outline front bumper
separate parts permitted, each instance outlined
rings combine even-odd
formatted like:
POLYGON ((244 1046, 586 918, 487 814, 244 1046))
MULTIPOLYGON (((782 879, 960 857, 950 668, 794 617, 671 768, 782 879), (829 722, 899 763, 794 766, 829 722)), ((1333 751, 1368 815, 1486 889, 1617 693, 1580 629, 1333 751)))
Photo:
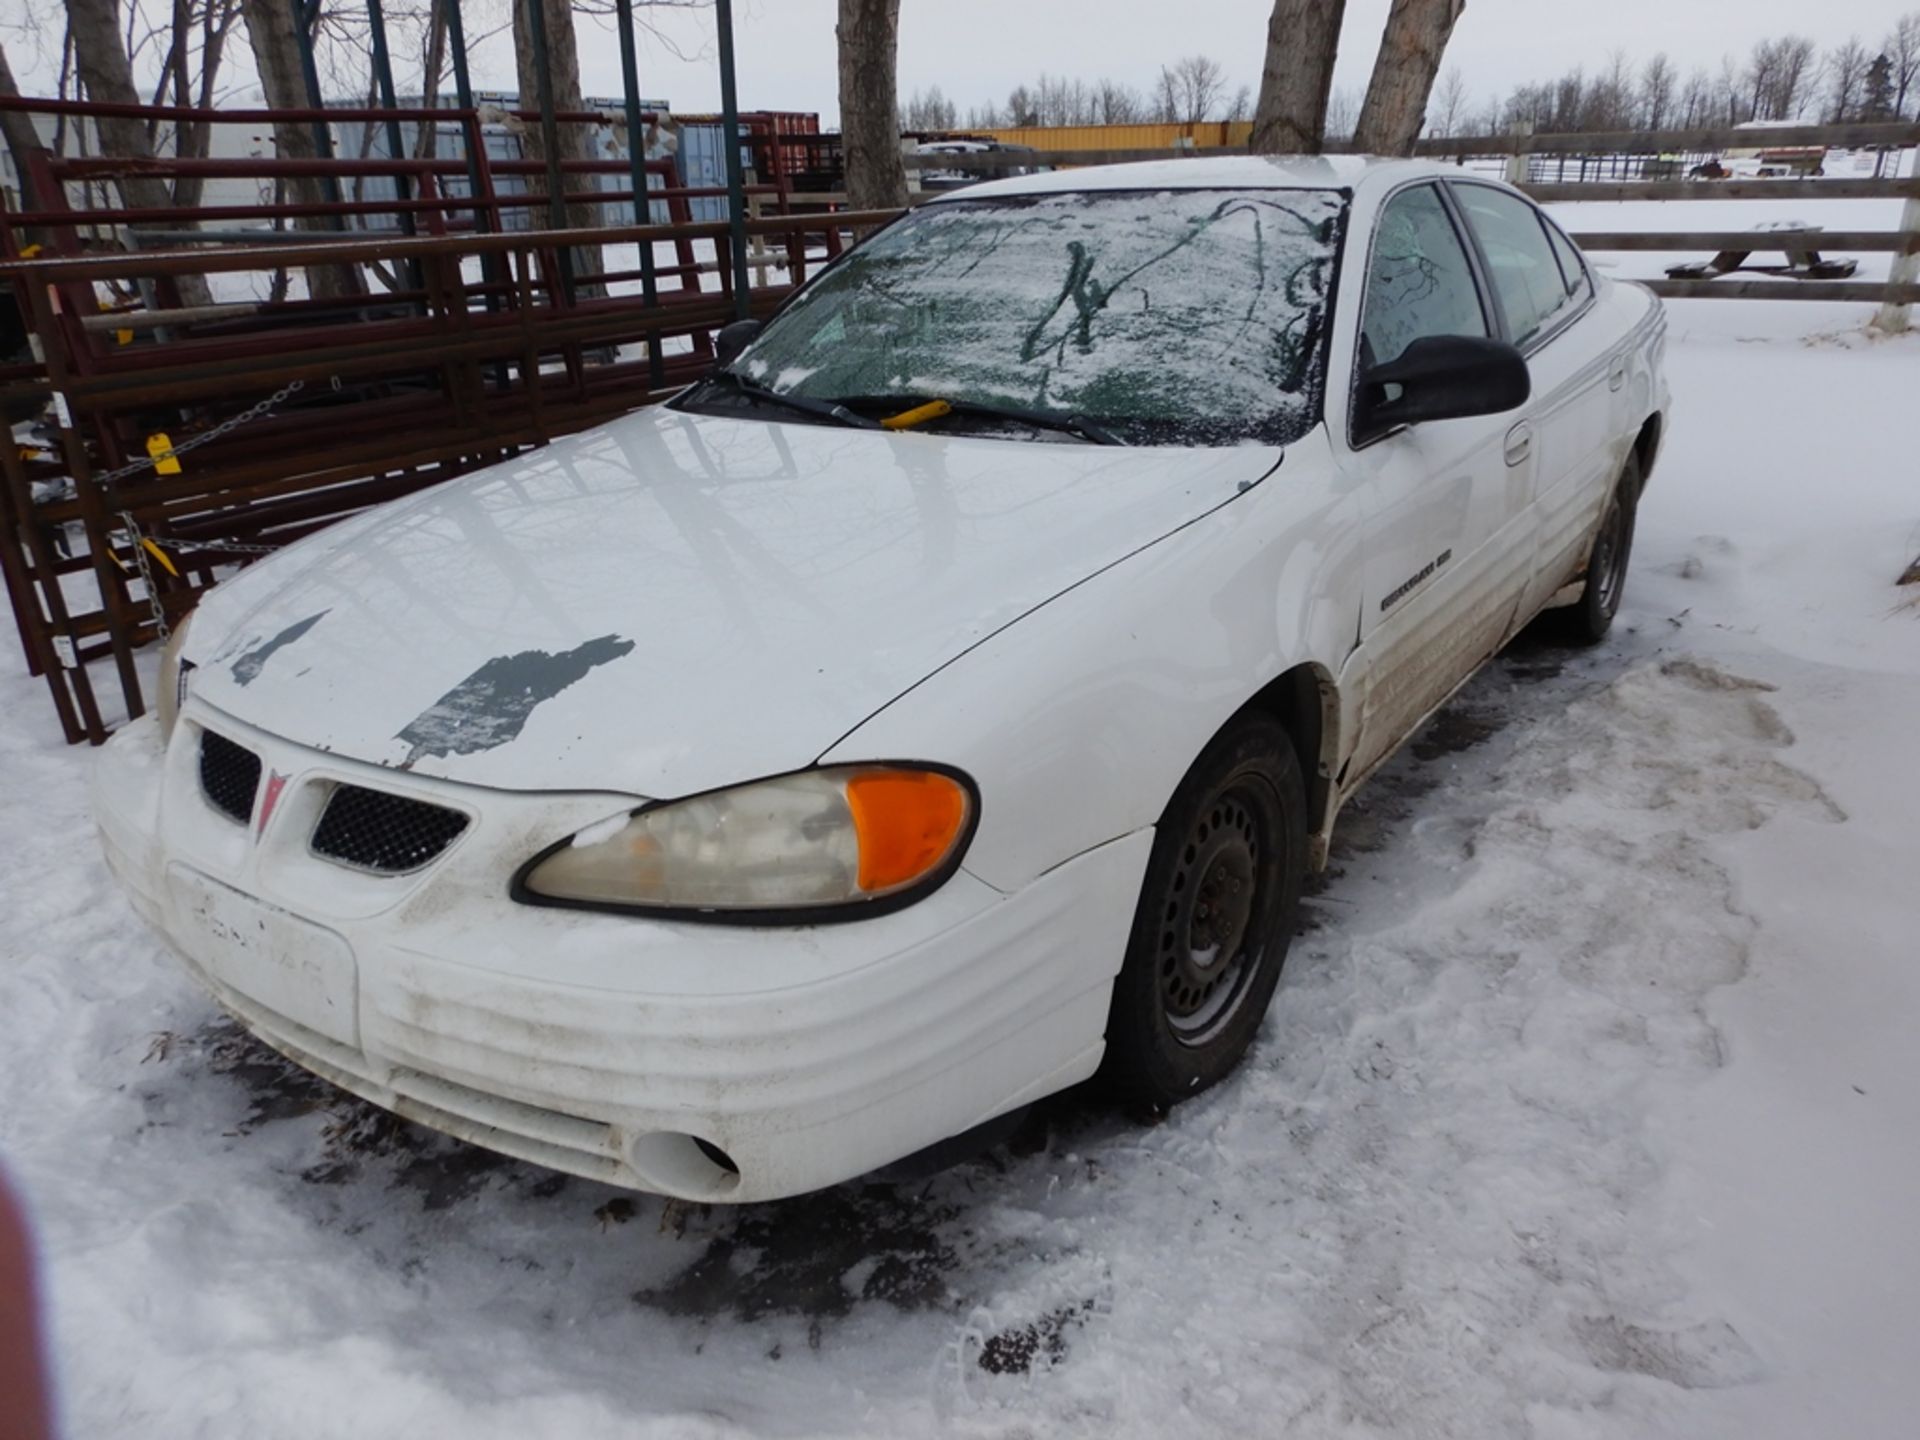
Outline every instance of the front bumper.
POLYGON ((553 840, 631 807, 633 796, 506 792, 422 779, 293 746, 201 706, 184 714, 169 747, 151 719, 130 725, 99 754, 92 799, 107 859, 139 912, 170 941, 216 998, 259 1038, 339 1086, 409 1118, 492 1149, 602 1181, 699 1201, 754 1201, 801 1193, 864 1173, 1089 1076, 1098 1065, 1112 981, 1122 958, 1151 836, 1144 831, 1082 854, 1010 897, 963 871, 919 904, 872 920, 799 929, 741 929, 521 906, 505 894, 514 866, 553 840), (434 864, 409 875, 371 875, 320 858, 309 842, 322 805, 337 784, 365 785, 466 811, 469 828, 434 864), (286 778, 270 822, 242 824, 218 812, 200 792, 196 755, 203 727, 259 752, 266 773, 286 778))

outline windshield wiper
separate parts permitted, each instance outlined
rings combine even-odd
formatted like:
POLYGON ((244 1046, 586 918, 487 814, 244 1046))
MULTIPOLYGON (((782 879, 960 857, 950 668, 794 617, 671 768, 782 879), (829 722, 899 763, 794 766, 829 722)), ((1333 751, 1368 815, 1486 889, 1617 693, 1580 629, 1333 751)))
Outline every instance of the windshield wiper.
POLYGON ((813 415, 855 428, 879 429, 879 422, 850 410, 843 402, 820 400, 778 392, 731 370, 716 370, 708 378, 708 383, 729 382, 736 391, 754 400, 784 407, 800 413, 813 415))
POLYGON ((908 393, 890 393, 855 397, 842 397, 841 406, 881 407, 898 407, 903 410, 941 400, 956 414, 1011 420, 1038 428, 1068 433, 1091 443, 1106 445, 1126 445, 1126 441, 1114 431, 1098 422, 1077 414, 1062 415, 1057 413, 946 397, 908 393))

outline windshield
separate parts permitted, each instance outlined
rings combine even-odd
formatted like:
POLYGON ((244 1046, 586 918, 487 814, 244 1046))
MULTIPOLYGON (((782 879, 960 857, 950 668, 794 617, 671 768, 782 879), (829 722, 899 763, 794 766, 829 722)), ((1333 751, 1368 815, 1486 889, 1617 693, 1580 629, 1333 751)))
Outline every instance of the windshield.
POLYGON ((1322 337, 1346 196, 1335 191, 1285 190, 1240 192, 1179 190, 1152 192, 1090 192, 935 204, 879 232, 797 295, 733 364, 732 371, 781 396, 864 405, 931 400, 1095 422, 1133 443, 1219 445, 1248 439, 1285 444, 1311 428, 1319 413, 1322 337))

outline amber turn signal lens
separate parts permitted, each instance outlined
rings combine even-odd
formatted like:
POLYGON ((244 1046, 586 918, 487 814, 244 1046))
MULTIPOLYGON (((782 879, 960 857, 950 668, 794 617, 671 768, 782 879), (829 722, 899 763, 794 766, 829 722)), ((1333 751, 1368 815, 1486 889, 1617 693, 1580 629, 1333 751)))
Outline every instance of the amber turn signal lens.
POLYGON ((894 890, 924 876, 946 861, 966 832, 971 802, 969 791, 955 779, 937 772, 879 769, 855 773, 845 782, 845 794, 858 839, 859 854, 857 882, 862 891, 872 894, 894 890))

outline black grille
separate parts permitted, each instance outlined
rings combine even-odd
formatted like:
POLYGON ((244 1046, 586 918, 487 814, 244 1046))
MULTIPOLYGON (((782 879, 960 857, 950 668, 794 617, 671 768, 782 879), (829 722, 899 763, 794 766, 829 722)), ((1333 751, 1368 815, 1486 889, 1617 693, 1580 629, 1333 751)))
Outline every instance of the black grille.
POLYGON ((212 731, 204 731, 201 738, 199 762, 200 783, 206 798, 220 812, 243 825, 249 822, 263 764, 258 754, 212 731))
POLYGON ((467 828, 468 818, 458 812, 417 800, 345 784, 334 790, 311 841, 315 853, 353 867, 384 873, 402 873, 423 867, 438 856, 467 828))

